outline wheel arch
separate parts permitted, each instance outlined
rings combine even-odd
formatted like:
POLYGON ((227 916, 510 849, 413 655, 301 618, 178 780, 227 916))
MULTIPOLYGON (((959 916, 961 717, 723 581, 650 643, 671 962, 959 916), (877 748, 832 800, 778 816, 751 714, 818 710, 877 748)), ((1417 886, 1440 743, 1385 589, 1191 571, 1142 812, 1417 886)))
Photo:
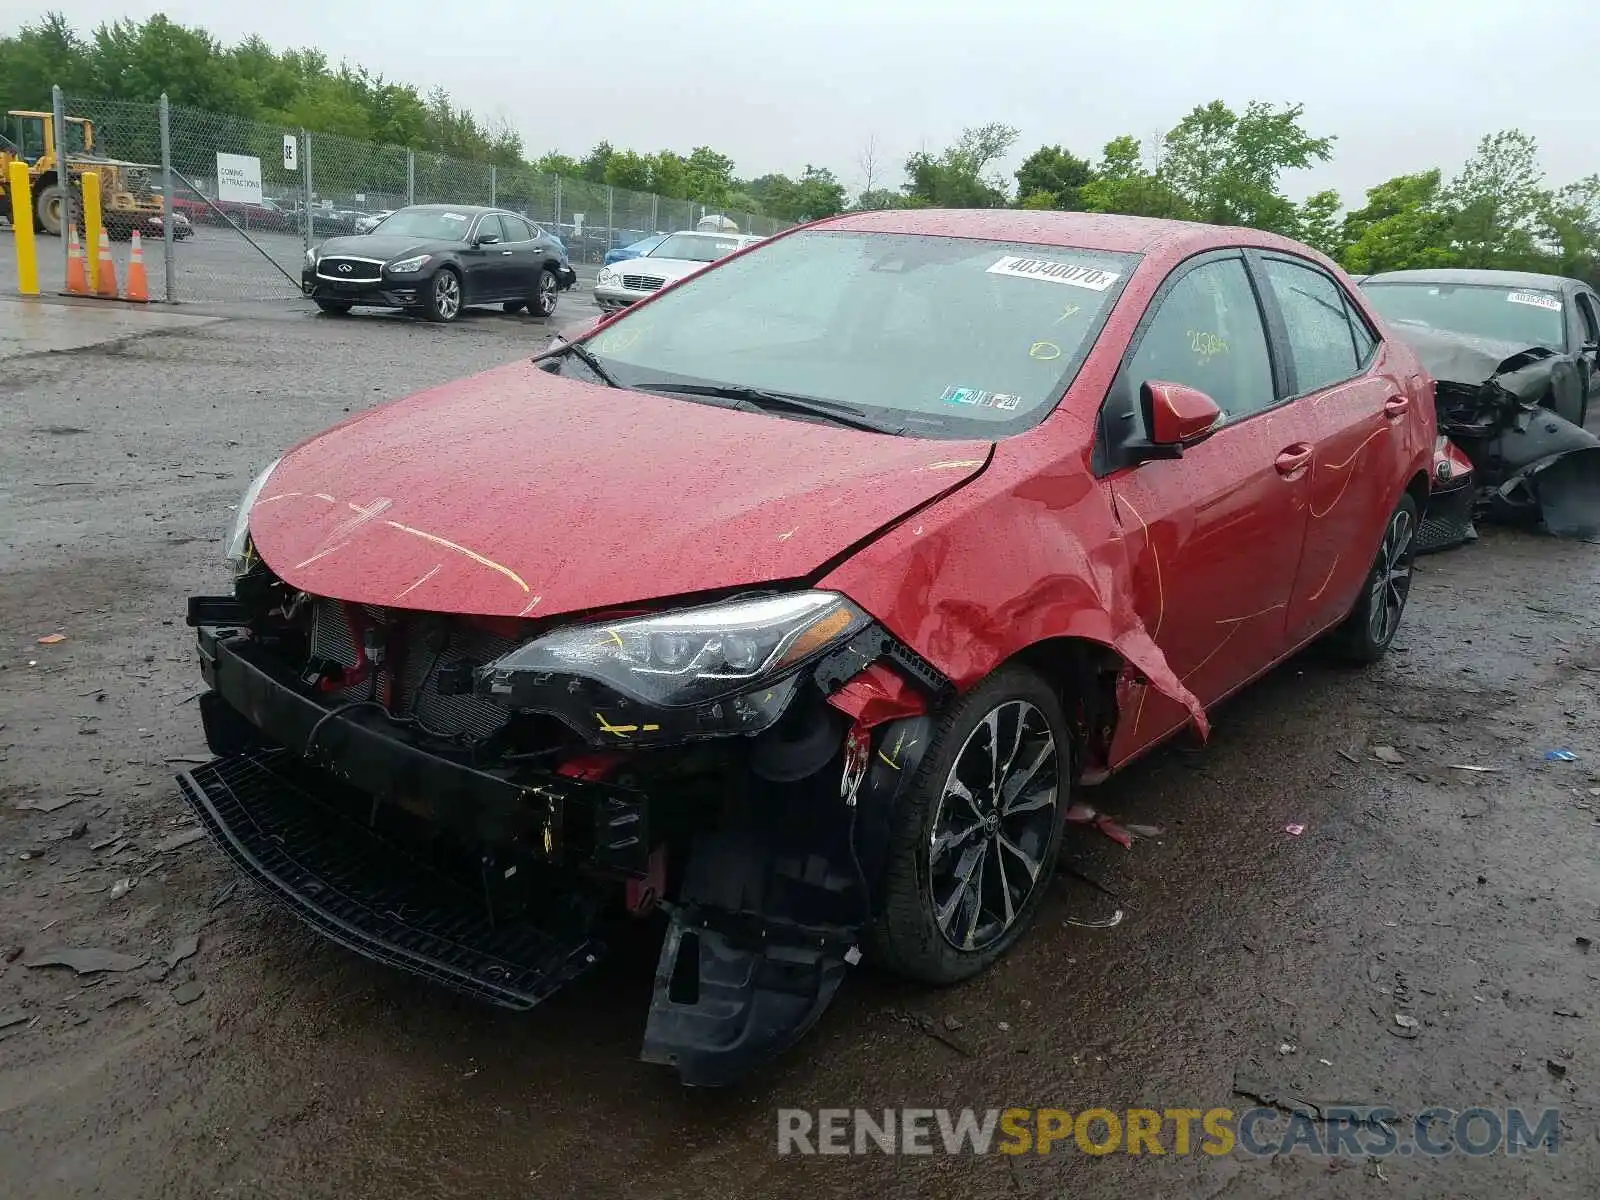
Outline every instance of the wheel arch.
POLYGON ((1431 490, 1428 474, 1423 471, 1418 471, 1410 478, 1404 489, 1404 493, 1410 495, 1416 504, 1419 515, 1426 513, 1431 490))
POLYGON ((1073 743, 1073 781, 1087 772, 1097 774, 1107 769, 1120 711, 1117 685, 1129 665, 1122 655, 1106 644, 1082 637, 1060 636, 1046 638, 1026 646, 1000 665, 1020 663, 1042 676, 1059 697, 1073 743))

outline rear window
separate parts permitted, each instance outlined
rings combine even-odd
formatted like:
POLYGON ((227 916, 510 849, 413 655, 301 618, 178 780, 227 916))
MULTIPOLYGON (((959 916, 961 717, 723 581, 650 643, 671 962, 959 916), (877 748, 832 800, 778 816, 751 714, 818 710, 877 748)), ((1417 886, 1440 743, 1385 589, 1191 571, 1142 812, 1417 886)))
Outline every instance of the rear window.
POLYGON ((1136 255, 945 237, 817 230, 776 238, 699 275, 613 322, 589 346, 625 385, 664 381, 746 385, 896 413, 909 433, 930 436, 990 436, 1027 428, 1052 408, 1075 375, 1138 260, 1136 255))
POLYGON ((1544 289, 1499 285, 1405 282, 1388 283, 1369 281, 1360 286, 1375 308, 1390 322, 1506 341, 1524 347, 1536 345, 1563 351, 1565 342, 1562 301, 1558 293, 1544 289))

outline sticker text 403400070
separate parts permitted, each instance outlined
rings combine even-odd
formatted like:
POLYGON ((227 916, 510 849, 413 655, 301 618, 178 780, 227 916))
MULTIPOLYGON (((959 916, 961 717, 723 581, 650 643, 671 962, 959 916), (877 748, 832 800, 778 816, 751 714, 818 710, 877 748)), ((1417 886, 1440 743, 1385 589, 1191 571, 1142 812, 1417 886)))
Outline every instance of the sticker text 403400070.
POLYGON ((1119 273, 1081 264, 1022 256, 1006 256, 987 268, 987 273, 1043 280, 1098 291, 1106 291, 1119 277, 1119 273))

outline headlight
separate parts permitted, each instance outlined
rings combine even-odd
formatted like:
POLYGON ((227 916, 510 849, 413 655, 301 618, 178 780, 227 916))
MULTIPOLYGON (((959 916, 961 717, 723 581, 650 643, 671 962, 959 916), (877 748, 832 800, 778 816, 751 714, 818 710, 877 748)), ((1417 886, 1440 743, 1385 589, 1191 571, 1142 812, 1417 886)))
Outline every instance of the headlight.
POLYGON ((800 685, 799 668, 847 640, 870 622, 869 618, 844 597, 832 592, 808 591, 560 629, 533 640, 478 672, 479 691, 510 708, 554 714, 595 743, 664 742, 763 732, 781 716, 800 685))
POLYGON ((235 578, 241 575, 249 568, 247 549, 249 542, 249 512, 281 459, 274 461, 253 480, 243 494, 235 512, 225 547, 225 557, 235 578))
POLYGON ((423 254, 390 263, 386 269, 392 273, 411 273, 420 269, 432 256, 427 254, 423 254))
POLYGON ((308 249, 305 253, 305 265, 314 271, 318 263, 318 255, 316 249, 308 249))
POLYGON ((602 269, 597 276, 597 282, 600 284, 608 284, 614 282, 618 277, 615 273, 607 269, 602 269))

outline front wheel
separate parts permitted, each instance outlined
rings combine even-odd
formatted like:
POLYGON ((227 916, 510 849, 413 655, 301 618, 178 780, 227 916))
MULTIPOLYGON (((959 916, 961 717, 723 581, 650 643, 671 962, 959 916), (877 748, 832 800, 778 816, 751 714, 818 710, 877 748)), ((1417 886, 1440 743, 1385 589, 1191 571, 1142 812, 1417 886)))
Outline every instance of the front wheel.
POLYGON ((1359 663, 1374 663, 1386 654, 1395 637, 1408 599, 1417 544, 1418 506, 1413 497, 1405 493, 1389 519, 1377 555, 1354 608, 1334 636, 1334 645, 1346 658, 1359 663))
POLYGON ((535 290, 527 302, 529 312, 535 316, 545 318, 552 316, 556 312, 559 284, 556 274, 548 269, 542 269, 538 277, 535 290))
POLYGON ((447 323, 454 321, 460 313, 462 303, 461 280, 452 268, 445 267, 436 272, 426 289, 424 312, 429 321, 447 323))
POLYGON ((40 189, 35 200, 35 214, 39 230, 49 235, 60 237, 63 233, 63 214, 64 188, 58 184, 52 184, 40 189))
POLYGON ((954 983, 984 970, 1014 945, 1032 921, 1055 867, 1070 784, 1071 745, 1059 698, 1044 680, 1023 666, 1004 667, 955 704, 940 723, 918 772, 894 814, 882 914, 867 932, 868 947, 876 961, 901 975, 932 984, 954 983))

